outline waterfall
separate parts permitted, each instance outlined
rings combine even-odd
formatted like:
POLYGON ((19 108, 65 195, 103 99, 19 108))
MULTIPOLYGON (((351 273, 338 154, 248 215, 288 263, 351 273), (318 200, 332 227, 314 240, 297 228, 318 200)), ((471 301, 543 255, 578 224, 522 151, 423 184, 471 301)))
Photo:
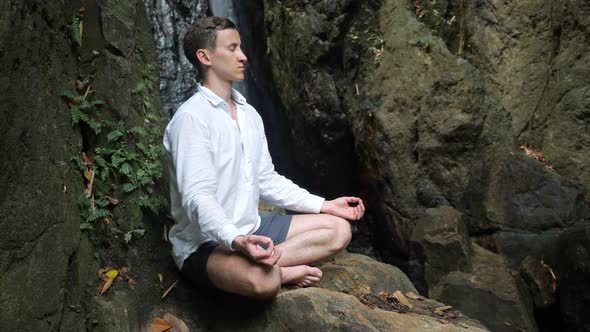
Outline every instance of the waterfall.
POLYGON ((207 0, 144 0, 146 9, 150 22, 158 55, 160 74, 160 94, 163 107, 171 113, 177 109, 188 97, 194 93, 196 84, 196 71, 192 64, 185 58, 181 39, 191 23, 197 18, 207 15, 208 5, 207 0))

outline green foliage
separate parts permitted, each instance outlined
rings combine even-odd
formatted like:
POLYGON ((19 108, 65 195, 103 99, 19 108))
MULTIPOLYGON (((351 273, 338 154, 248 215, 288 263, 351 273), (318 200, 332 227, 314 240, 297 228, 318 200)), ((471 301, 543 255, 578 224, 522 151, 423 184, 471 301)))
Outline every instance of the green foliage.
MULTIPOLYGON (((95 135, 103 134, 97 139, 98 145, 94 147, 94 154, 86 160, 78 156, 72 158, 72 162, 83 172, 93 172, 93 186, 89 199, 85 195, 80 199, 81 229, 93 230, 97 220, 114 217, 111 210, 117 204, 107 200, 105 195, 121 197, 158 215, 166 205, 166 199, 155 191, 156 182, 164 175, 163 159, 164 151, 161 141, 162 129, 161 120, 155 113, 151 97, 156 79, 155 72, 155 65, 149 65, 143 70, 142 79, 131 92, 134 97, 134 105, 142 110, 143 120, 140 126, 127 127, 122 121, 115 123, 111 121, 101 120, 96 117, 97 111, 104 102, 90 99, 94 92, 90 88, 95 73, 94 58, 91 72, 81 77, 77 83, 77 90, 85 91, 84 95, 63 90, 59 95, 68 102, 73 125, 85 123, 92 129, 95 135)), ((124 240, 127 244, 133 237, 143 236, 145 230, 136 228, 124 233, 124 240)))
POLYGON ((145 230, 141 229, 134 229, 125 233, 124 237, 124 241, 128 244, 131 240, 134 234, 135 234, 138 236, 142 236, 145 234, 145 230))
POLYGON ((88 125, 97 135, 101 132, 103 125, 92 118, 92 115, 99 110, 98 106, 104 105, 104 101, 98 100, 90 101, 86 100, 87 95, 76 95, 70 91, 64 90, 60 92, 60 96, 67 101, 70 108, 70 113, 73 126, 82 122, 88 125))
POLYGON ((79 207, 82 220, 80 227, 81 230, 90 229, 94 229, 93 223, 98 220, 105 217, 111 217, 112 215, 111 211, 106 208, 108 201, 106 205, 103 205, 104 202, 101 200, 93 201, 89 199, 84 195, 81 196, 78 202, 79 207), (100 205, 98 202, 100 201, 100 205))
POLYGON ((71 23, 68 27, 70 31, 70 38, 73 43, 76 47, 81 47, 82 43, 82 35, 80 29, 80 24, 81 20, 79 16, 77 15, 72 17, 71 23))

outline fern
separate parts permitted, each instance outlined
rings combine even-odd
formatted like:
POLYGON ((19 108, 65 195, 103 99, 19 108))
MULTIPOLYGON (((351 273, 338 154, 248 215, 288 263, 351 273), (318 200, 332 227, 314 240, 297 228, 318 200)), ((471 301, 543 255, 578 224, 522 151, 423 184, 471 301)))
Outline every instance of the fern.
POLYGON ((80 47, 81 47, 82 43, 82 37, 80 29, 80 18, 79 16, 76 16, 72 17, 71 25, 69 26, 70 30, 70 37, 75 46, 80 47))
POLYGON ((127 244, 128 243, 131 241, 133 234, 135 234, 139 236, 143 236, 145 234, 145 230, 141 229, 135 229, 127 232, 124 236, 124 240, 127 244))

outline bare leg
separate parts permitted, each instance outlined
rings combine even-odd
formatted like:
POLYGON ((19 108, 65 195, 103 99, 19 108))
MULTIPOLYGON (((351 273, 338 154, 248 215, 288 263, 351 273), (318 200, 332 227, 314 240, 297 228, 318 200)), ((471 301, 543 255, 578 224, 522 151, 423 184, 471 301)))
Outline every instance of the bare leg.
POLYGON ((346 247, 350 241, 351 237, 351 231, 349 222, 341 218, 325 214, 312 214, 308 215, 294 215, 292 221, 286 241, 276 246, 282 250, 282 255, 277 264, 282 267, 314 263, 337 253, 346 247))
POLYGON ((278 292, 282 283, 281 280, 281 269, 277 264, 271 267, 262 265, 254 262, 239 253, 230 251, 221 247, 217 247, 211 254, 207 263, 207 270, 208 276, 214 286, 224 291, 249 297, 262 299, 274 297, 278 292))
POLYGON ((208 276, 214 286, 225 291, 253 298, 269 298, 275 296, 279 291, 281 284, 293 284, 304 287, 312 284, 320 280, 322 273, 318 268, 305 265, 318 261, 334 254, 343 249, 350 240, 350 225, 346 220, 329 215, 319 214, 317 215, 298 215, 294 216, 287 236, 287 240, 277 246, 282 249, 282 256, 274 267, 269 267, 253 262, 241 254, 218 247, 210 255, 207 266, 208 276))
POLYGON ((315 215, 299 215, 293 216, 292 222, 287 236, 287 240, 277 246, 282 250, 282 255, 277 264, 281 266, 282 280, 282 284, 293 284, 304 287, 310 285, 319 281, 322 275, 321 270, 315 267, 304 265, 316 262, 332 255, 343 249, 348 245, 351 236, 349 222, 343 219, 329 215, 321 214, 315 215))

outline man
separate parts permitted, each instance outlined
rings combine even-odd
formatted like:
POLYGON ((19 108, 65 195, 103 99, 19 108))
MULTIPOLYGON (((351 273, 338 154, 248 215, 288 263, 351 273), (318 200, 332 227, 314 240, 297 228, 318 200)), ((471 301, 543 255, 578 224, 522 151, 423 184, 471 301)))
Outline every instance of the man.
POLYGON ((187 57, 197 68, 203 80, 196 93, 179 108, 166 128, 164 139, 170 172, 172 215, 177 222, 170 232, 174 258, 182 273, 198 285, 215 288, 253 298, 268 298, 276 295, 282 284, 294 284, 305 288, 320 280, 322 273, 318 268, 307 265, 332 255, 346 247, 351 237, 349 221, 360 219, 364 213, 364 203, 357 197, 343 197, 330 201, 313 195, 276 173, 268 149, 262 121, 259 115, 232 86, 232 82, 243 79, 247 59, 241 48, 239 33, 231 21, 217 17, 206 17, 198 20, 191 26, 184 39, 184 50, 187 57), (259 198, 279 207, 310 214, 290 216, 270 215, 258 216, 259 198))

